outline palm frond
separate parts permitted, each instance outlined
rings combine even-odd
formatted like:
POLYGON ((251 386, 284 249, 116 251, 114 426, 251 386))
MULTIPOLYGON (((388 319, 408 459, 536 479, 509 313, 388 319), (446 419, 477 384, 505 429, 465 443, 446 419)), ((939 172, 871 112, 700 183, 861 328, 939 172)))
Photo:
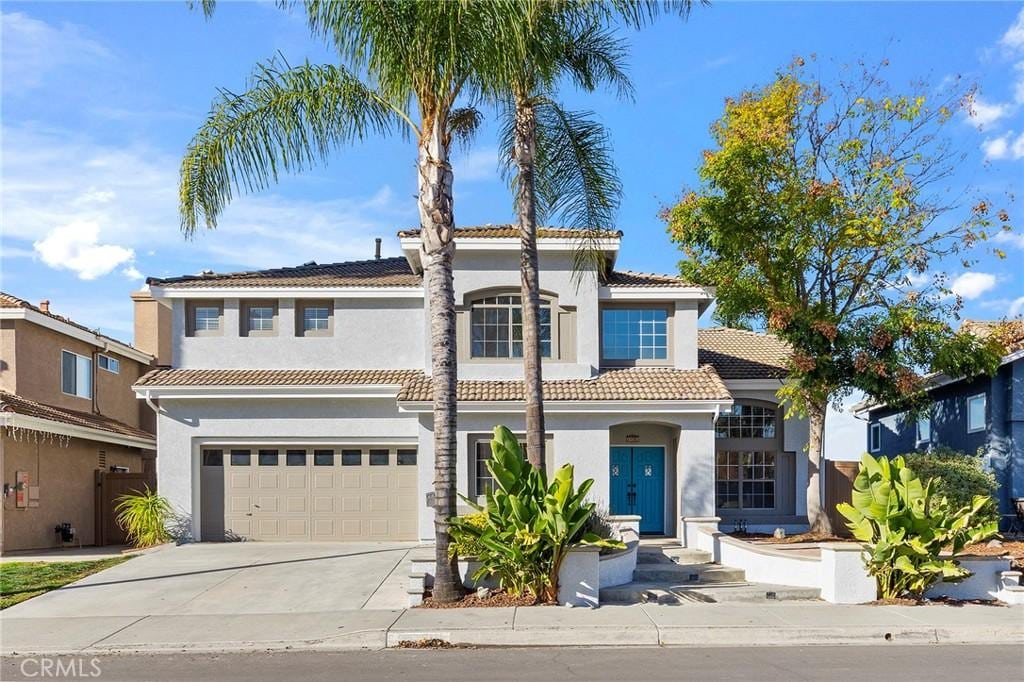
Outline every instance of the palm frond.
POLYGON ((483 115, 476 107, 464 107, 454 109, 449 115, 448 130, 454 140, 458 142, 464 151, 469 149, 483 121, 483 115))
MULTIPOLYGON (((604 253, 600 242, 614 229, 615 216, 621 197, 622 189, 613 160, 611 141, 605 128, 592 118, 592 112, 567 111, 551 99, 540 97, 533 100, 537 121, 537 135, 535 176, 538 222, 583 230, 583 236, 578 240, 573 257, 574 276, 578 278, 587 271, 594 270, 600 275, 604 266, 604 253)), ((514 140, 514 109, 510 103, 502 109, 500 143, 503 176, 513 185, 517 182, 515 165, 511 163, 514 140)))
POLYGON ((634 90, 626 71, 626 56, 628 52, 626 43, 611 30, 594 21, 589 21, 578 26, 567 35, 567 40, 559 60, 563 72, 567 75, 581 88, 591 91, 603 85, 611 87, 621 99, 632 99, 634 90))
POLYGON ((393 129, 400 115, 395 108, 346 69, 337 66, 305 64, 291 68, 280 59, 258 66, 246 91, 238 95, 222 89, 205 122, 189 143, 181 165, 179 190, 181 225, 186 235, 193 235, 201 223, 212 229, 234 193, 258 191, 277 181, 280 172, 298 172, 326 159, 328 154, 342 144, 393 129))

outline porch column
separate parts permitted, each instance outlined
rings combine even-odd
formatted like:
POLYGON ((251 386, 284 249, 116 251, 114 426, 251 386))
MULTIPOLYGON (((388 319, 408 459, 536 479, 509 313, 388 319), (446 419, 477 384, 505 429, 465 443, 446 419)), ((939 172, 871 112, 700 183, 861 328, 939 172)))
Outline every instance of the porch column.
POLYGON ((676 488, 679 495, 678 506, 680 520, 677 531, 681 544, 685 547, 697 546, 696 533, 698 528, 705 527, 718 531, 718 518, 715 514, 715 447, 713 415, 709 414, 683 415, 680 425, 680 434, 678 443, 676 488))

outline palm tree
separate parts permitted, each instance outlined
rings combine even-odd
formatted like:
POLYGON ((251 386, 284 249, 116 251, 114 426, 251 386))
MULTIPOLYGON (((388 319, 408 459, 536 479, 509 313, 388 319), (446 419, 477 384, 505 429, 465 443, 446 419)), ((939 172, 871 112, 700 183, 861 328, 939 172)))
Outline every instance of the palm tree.
MULTIPOLYGON (((599 241, 612 230, 621 192, 606 130, 587 112, 566 111, 553 97, 562 76, 588 92, 601 85, 610 85, 620 97, 631 97, 633 87, 623 68, 625 53, 624 43, 613 36, 616 21, 638 28, 658 15, 663 3, 629 0, 606 2, 543 0, 510 0, 506 8, 515 18, 500 33, 502 63, 497 77, 484 82, 485 89, 505 107, 505 124, 501 143, 506 174, 512 180, 521 245, 521 292, 527 458, 535 468, 545 467, 545 424, 543 404, 542 355, 537 229, 539 222, 555 219, 562 225, 583 230, 574 253, 573 269, 577 277, 592 270, 600 278, 605 264, 599 241)), ((664 4, 664 8, 686 16, 690 9, 690 0, 664 4)))
MULTIPOLYGON (((493 73, 495 17, 486 3, 393 0, 389 2, 308 0, 302 5, 313 34, 333 42, 345 66, 304 64, 292 66, 277 58, 257 67, 245 92, 220 91, 206 120, 188 146, 181 165, 180 188, 181 228, 192 236, 202 224, 211 229, 235 193, 259 191, 276 181, 280 172, 298 172, 322 161, 340 146, 378 134, 404 133, 416 140, 421 247, 429 297, 434 405, 435 511, 436 563, 433 597, 440 602, 457 600, 463 594, 455 557, 449 555, 449 519, 456 514, 456 383, 455 316, 452 271, 454 223, 450 153, 453 137, 472 133, 480 121, 475 109, 457 106, 457 102, 481 91, 481 74, 493 73), (365 70, 369 80, 362 80, 354 70, 365 70)), ((213 0, 201 1, 207 16, 213 11, 213 0)))

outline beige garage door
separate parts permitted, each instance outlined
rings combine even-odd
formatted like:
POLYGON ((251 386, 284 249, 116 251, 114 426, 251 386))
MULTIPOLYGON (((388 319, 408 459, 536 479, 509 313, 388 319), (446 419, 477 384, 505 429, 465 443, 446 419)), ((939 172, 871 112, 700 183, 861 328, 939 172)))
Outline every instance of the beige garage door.
POLYGON ((223 538, 274 541, 299 541, 414 540, 417 536, 417 481, 416 450, 400 448, 321 448, 252 446, 219 450, 203 450, 203 485, 208 484, 213 494, 202 495, 204 539, 215 539, 206 535, 207 527, 216 534, 218 517, 223 519, 223 538), (222 504, 211 499, 221 485, 223 490, 222 504), (221 466, 222 482, 217 479, 217 463, 221 466))

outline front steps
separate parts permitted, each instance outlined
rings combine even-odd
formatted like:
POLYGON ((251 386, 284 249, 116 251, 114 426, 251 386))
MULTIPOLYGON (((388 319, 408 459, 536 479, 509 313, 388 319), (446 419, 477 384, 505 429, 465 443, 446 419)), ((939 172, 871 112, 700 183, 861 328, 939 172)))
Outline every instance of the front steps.
POLYGON ((819 589, 786 586, 748 583, 742 570, 712 563, 710 554, 697 550, 687 549, 665 541, 641 542, 633 582, 624 585, 602 589, 599 602, 609 604, 649 603, 673 605, 689 603, 749 603, 803 599, 819 599, 819 589))

